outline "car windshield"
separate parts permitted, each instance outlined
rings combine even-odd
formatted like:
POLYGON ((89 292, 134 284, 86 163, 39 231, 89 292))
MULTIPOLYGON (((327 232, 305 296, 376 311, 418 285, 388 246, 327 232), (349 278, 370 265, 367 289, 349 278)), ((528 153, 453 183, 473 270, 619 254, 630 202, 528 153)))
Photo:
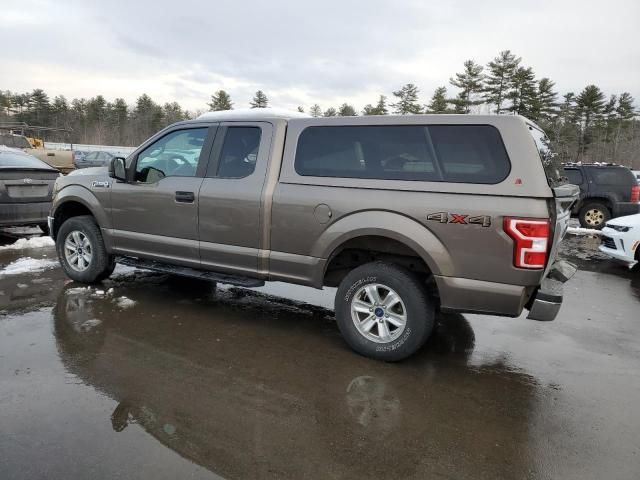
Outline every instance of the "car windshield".
POLYGON ((52 167, 38 159, 30 155, 19 152, 3 151, 0 150, 0 168, 14 168, 37 169, 55 170, 52 167))
POLYGON ((543 131, 537 127, 532 125, 528 125, 531 134, 540 156, 541 160, 549 185, 552 187, 568 183, 568 179, 564 174, 564 169, 557 154, 552 151, 549 139, 543 131))
POLYGON ((0 133, 0 145, 4 145, 8 147, 15 148, 31 148, 31 146, 26 138, 18 135, 8 134, 4 133, 4 134, 0 133))

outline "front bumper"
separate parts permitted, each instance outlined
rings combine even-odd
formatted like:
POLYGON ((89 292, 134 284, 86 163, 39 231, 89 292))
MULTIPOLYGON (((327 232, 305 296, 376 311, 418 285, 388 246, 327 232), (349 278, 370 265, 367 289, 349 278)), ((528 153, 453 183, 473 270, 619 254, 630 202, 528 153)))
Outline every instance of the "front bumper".
POLYGON ((565 261, 556 261, 530 301, 528 319, 540 321, 551 321, 555 319, 561 307, 563 300, 563 284, 571 278, 575 273, 577 269, 573 264, 565 261))
POLYGON ((0 226, 6 226, 38 225, 46 223, 47 219, 52 203, 50 202, 35 202, 31 203, 4 203, 0 205, 0 226))
POLYGON ((620 232, 608 227, 604 227, 602 231, 602 244, 599 246, 599 250, 614 259, 626 264, 631 268, 637 264, 635 258, 634 243, 632 238, 630 238, 627 232, 620 232))

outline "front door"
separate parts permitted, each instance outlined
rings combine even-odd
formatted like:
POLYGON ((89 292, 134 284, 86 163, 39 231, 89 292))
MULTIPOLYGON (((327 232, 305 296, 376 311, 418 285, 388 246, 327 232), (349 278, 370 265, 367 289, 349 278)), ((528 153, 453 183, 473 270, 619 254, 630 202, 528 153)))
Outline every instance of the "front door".
POLYGON ((200 266, 198 240, 198 193, 203 180, 210 149, 216 127, 195 125, 187 127, 176 127, 150 143, 134 157, 128 168, 128 182, 114 182, 112 188, 112 213, 114 252, 121 254, 159 260, 194 267, 200 266))

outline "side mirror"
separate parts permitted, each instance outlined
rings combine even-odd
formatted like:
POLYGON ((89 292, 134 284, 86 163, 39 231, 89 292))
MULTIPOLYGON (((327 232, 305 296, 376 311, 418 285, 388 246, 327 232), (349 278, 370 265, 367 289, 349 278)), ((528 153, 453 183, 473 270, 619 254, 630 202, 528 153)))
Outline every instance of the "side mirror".
POLYGON ((113 157, 109 165, 109 177, 117 180, 123 182, 127 181, 126 169, 125 164, 125 159, 122 157, 113 157))

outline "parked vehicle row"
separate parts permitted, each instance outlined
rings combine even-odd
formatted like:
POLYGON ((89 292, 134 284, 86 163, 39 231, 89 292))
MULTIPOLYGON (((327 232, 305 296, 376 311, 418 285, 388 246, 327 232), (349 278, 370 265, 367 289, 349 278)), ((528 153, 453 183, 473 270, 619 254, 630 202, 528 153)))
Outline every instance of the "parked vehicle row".
POLYGON ((97 283, 111 274, 116 262, 249 287, 275 280, 315 287, 338 286, 335 307, 337 323, 347 343, 359 353, 382 360, 401 360, 422 346, 433 330, 435 310, 519 316, 526 307, 532 320, 554 320, 562 303, 562 285, 576 269, 555 259, 558 246, 566 231, 571 208, 578 197, 578 187, 567 183, 549 151, 544 133, 534 124, 519 116, 415 115, 411 116, 314 118, 264 109, 212 113, 169 126, 147 141, 126 159, 114 157, 109 169, 81 169, 57 181, 49 224, 64 271, 76 282, 97 283))
POLYGON ((95 167, 105 167, 109 165, 111 161, 116 155, 105 151, 92 151, 88 152, 84 151, 74 151, 74 165, 76 169, 95 167))
POLYGON ((74 169, 73 158, 73 152, 70 150, 61 150, 47 149, 43 147, 34 148, 26 136, 10 133, 6 133, 0 132, 0 145, 21 150, 39 159, 62 173, 68 173, 74 169))

